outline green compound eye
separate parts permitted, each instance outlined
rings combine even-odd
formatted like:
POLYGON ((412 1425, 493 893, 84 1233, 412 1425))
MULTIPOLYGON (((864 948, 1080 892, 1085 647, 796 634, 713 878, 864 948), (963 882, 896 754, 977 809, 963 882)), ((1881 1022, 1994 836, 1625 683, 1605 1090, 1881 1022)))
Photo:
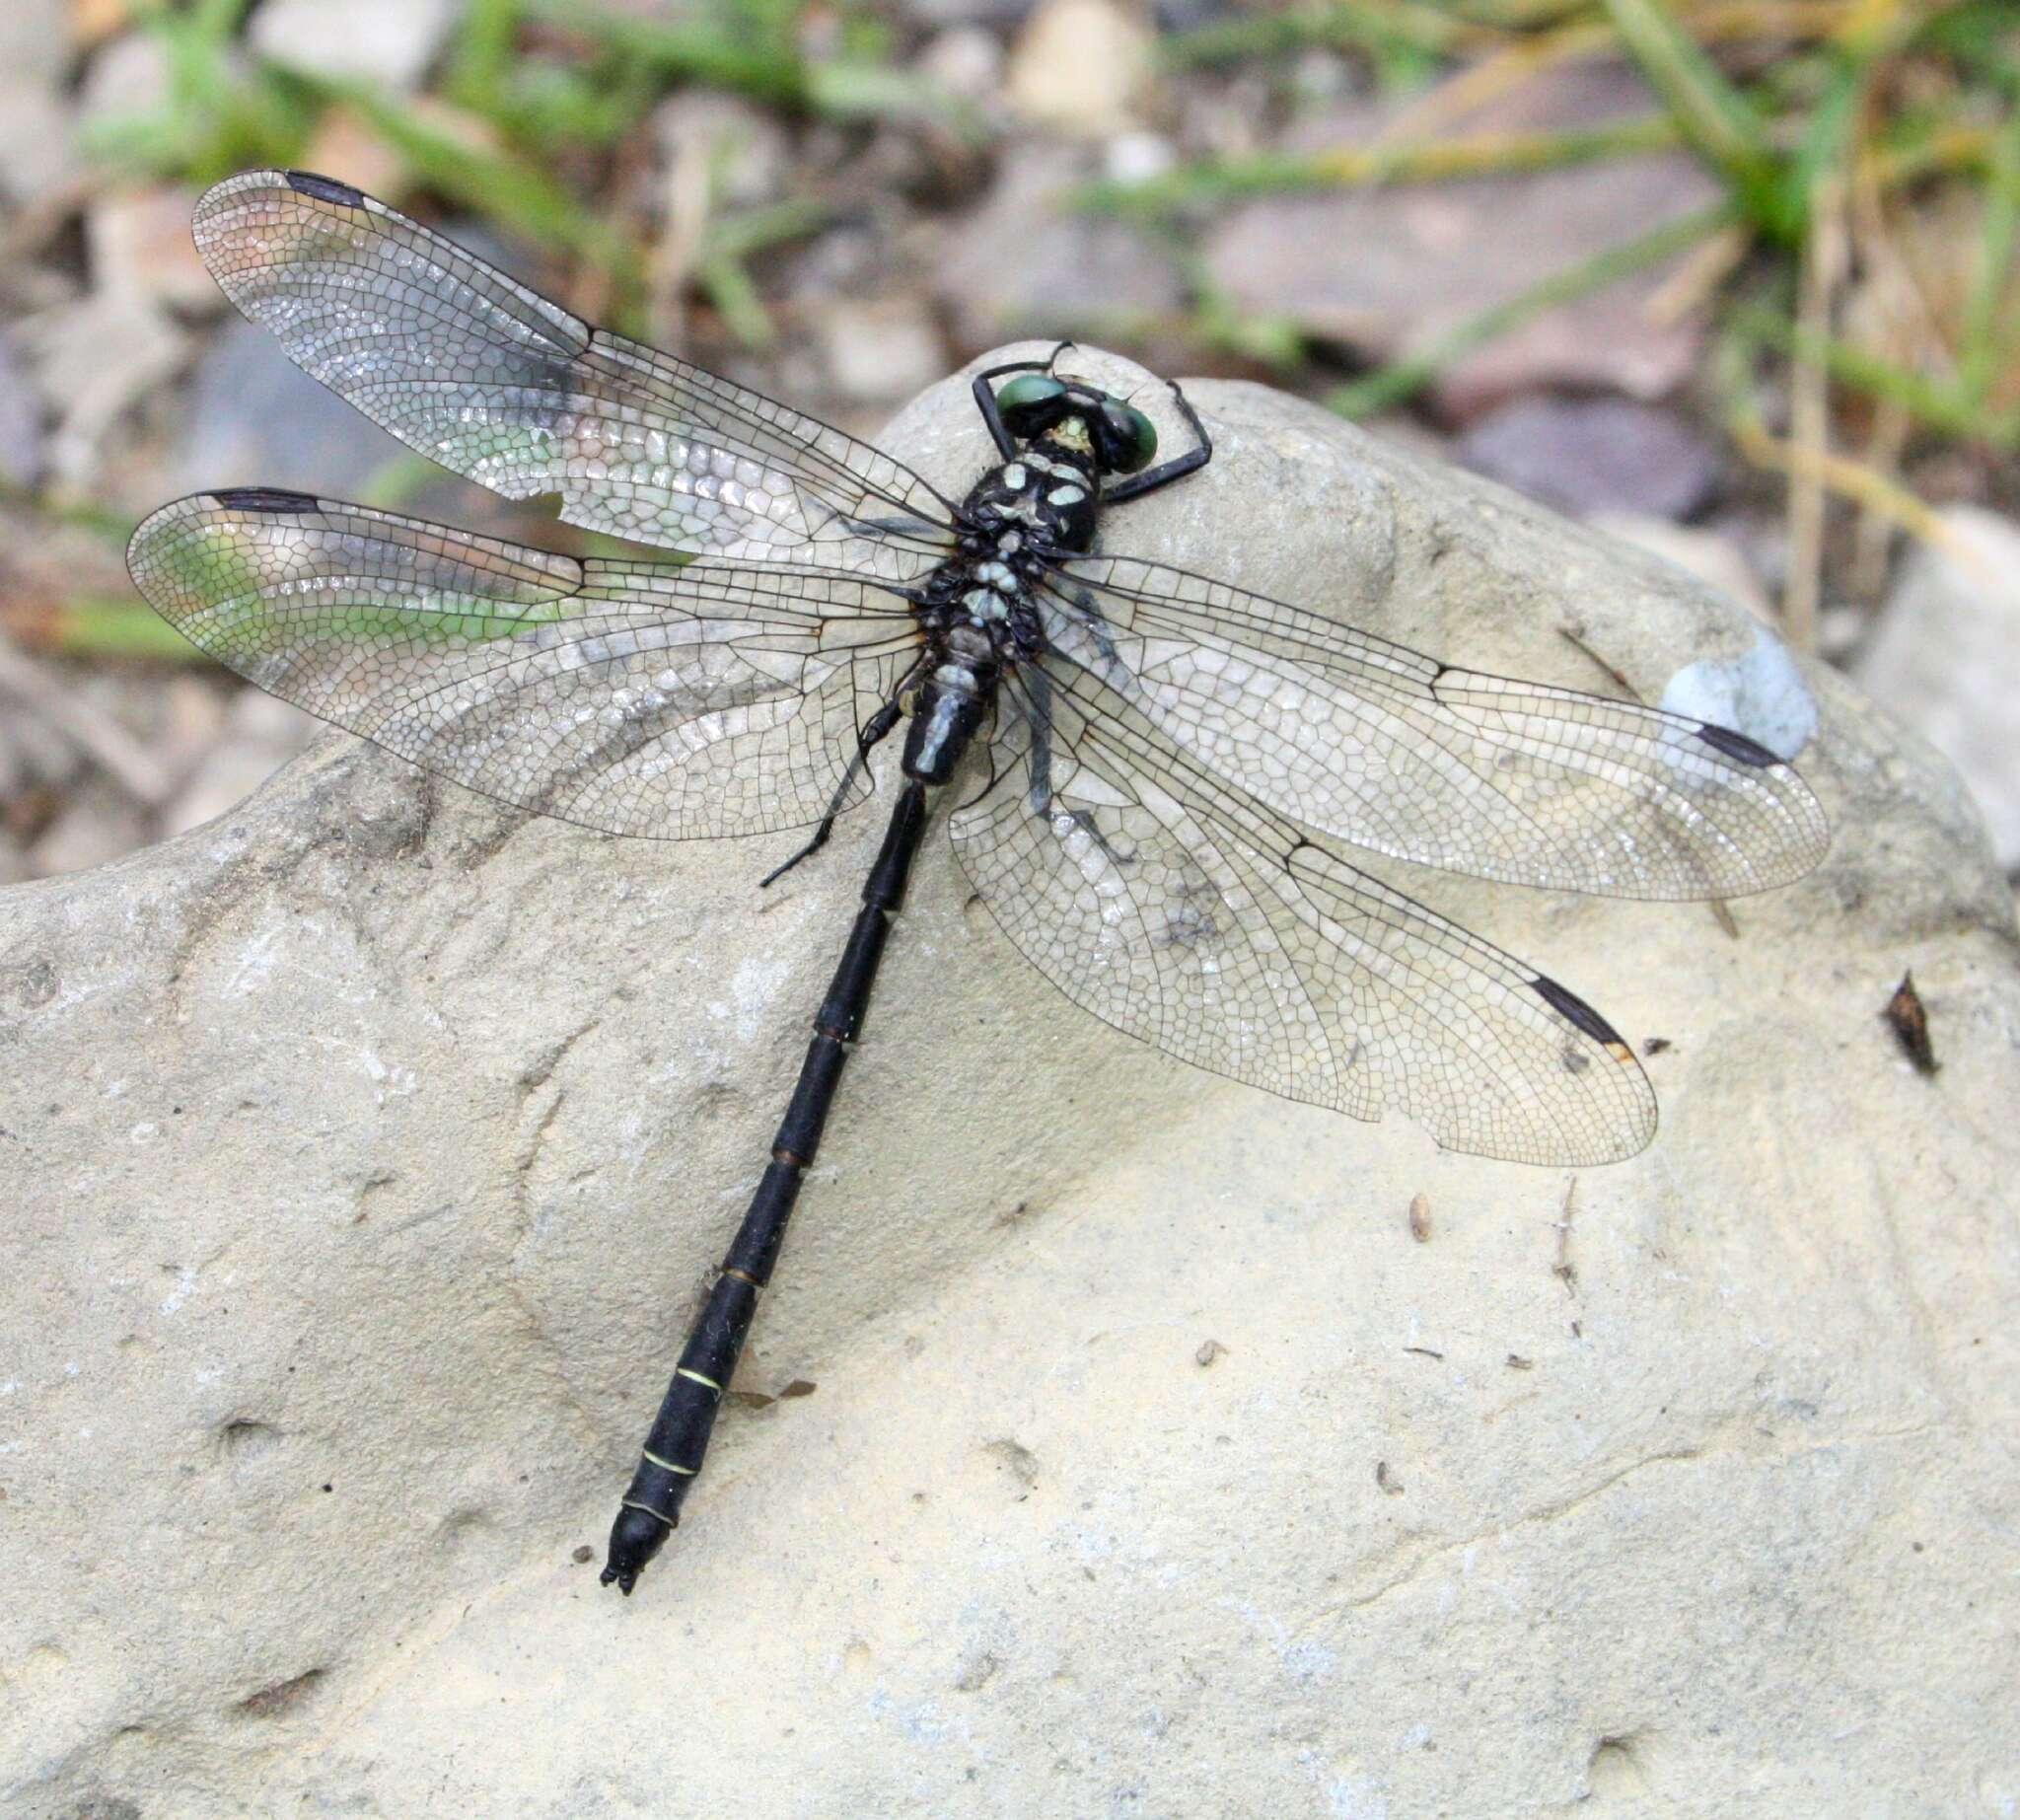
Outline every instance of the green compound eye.
POLYGON ((1103 414, 1120 459, 1113 465, 1121 473, 1134 473, 1147 466, 1157 453, 1158 439, 1154 426, 1147 416, 1131 407, 1112 400, 1104 408, 1103 414))
POLYGON ((1065 393, 1064 383, 1051 376, 1041 374, 1025 374, 1011 380, 1001 388, 997 395, 998 405, 1005 412, 1022 411, 1036 405, 1046 404, 1065 393))

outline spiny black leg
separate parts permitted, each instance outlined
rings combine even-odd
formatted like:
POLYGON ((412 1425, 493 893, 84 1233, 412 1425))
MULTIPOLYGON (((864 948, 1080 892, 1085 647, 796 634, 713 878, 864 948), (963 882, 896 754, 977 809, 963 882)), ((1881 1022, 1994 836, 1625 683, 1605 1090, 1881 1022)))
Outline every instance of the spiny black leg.
POLYGON ((879 709, 863 727, 857 749, 831 798, 827 812, 810 840, 758 882, 762 890, 826 845, 845 802, 857 769, 866 766, 868 753, 891 732, 902 714, 900 699, 895 696, 879 709))
POLYGON ((824 847, 830 838, 838 812, 832 810, 823 818, 812 837, 785 860, 759 880, 759 889, 767 888, 778 879, 824 847))
POLYGON ((1058 342, 1045 361, 1023 361, 1003 364, 976 375, 972 383, 972 390, 978 409, 999 452, 1006 462, 1015 458, 1016 442, 1003 423, 991 381, 1009 373, 1031 371, 1049 372, 1060 353, 1076 345, 1068 339, 1058 342))
POLYGON ((1031 370, 1038 363, 1018 363, 1016 368, 999 368, 977 375, 974 380, 972 390, 977 407, 999 453, 1006 462, 1015 458, 1016 443, 1004 424, 990 380, 1008 370, 1031 370))
POLYGON ((1198 470, 1212 458, 1212 444, 1196 412, 1176 382, 1171 382, 1171 391, 1180 411, 1198 439, 1198 446, 1186 454, 1145 472, 1122 479, 1105 488, 1102 497, 1105 505, 1140 497, 1198 470))
POLYGON ((1030 736, 1028 766, 1030 780, 1028 798, 1034 813, 1044 813, 1052 800, 1051 765, 1052 713, 1050 681, 1041 664, 1033 664, 1020 672, 1028 692, 1023 708, 1030 736))
POLYGON ((771 1158, 701 1311, 690 1330, 613 1528, 601 1580, 628 1593, 678 1522, 681 1505, 699 1473, 723 1393, 731 1380, 758 1304, 777 1258, 805 1170, 812 1164, 851 1046, 858 1040, 879 962, 927 821, 926 785, 912 778, 900 793, 884 841, 862 893, 862 907, 814 1023, 814 1034, 795 1089, 772 1145, 771 1158))

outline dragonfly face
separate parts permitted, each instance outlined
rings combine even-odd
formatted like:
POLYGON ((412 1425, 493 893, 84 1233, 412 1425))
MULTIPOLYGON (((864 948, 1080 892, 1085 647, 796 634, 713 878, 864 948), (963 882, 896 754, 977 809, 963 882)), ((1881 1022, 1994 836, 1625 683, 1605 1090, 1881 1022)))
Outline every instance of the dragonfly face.
POLYGON ((1018 440, 1044 444, 1084 457, 1097 473, 1135 473, 1149 465, 1157 451, 1156 430, 1148 417, 1126 402, 1099 390, 1047 373, 1030 374, 1008 381, 995 397, 1005 425, 1018 440))

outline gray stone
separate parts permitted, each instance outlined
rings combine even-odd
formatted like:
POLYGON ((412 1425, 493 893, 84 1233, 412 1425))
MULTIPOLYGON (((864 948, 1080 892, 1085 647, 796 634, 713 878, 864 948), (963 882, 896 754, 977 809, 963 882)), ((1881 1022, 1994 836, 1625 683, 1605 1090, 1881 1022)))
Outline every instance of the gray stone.
POLYGON ((14 490, 29 491, 40 477, 44 461, 43 406, 12 335, 0 332, 0 481, 14 490))
MULTIPOLYGON (((1717 185, 1685 154, 1654 153, 1523 174, 1258 198, 1232 210, 1202 241, 1202 257, 1217 286, 1241 310, 1290 322, 1377 360, 1393 359, 1596 255, 1624 244, 1717 199, 1717 185)), ((1443 368, 1432 393, 1448 414, 1465 419, 1531 388, 1603 389, 1650 400, 1672 393, 1692 371, 1700 334, 1695 323, 1653 321, 1647 306, 1670 268, 1657 266, 1541 315, 1443 368)), ((1612 65, 1584 63, 1547 72, 1452 129, 1472 133, 1527 133, 1590 127, 1648 111, 1654 104, 1637 80, 1612 65)), ((1316 153, 1376 142, 1389 123, 1390 108, 1351 103, 1304 125, 1283 149, 1316 153)))
POLYGON ((915 64, 919 74, 948 94, 984 108, 999 100, 1005 56, 1004 48, 996 34, 978 26, 956 26, 938 33, 921 50, 915 64))
POLYGON ((325 0, 267 0, 252 16, 249 39, 261 56, 323 76, 360 79, 399 91, 416 89, 456 24, 457 0, 346 0, 339 6, 325 0))
POLYGON ((1080 159, 1056 146, 1019 141, 1004 156, 990 196, 948 239, 936 263, 936 287, 957 340, 977 346, 1012 334, 1098 335, 1105 325, 1166 316, 1184 307, 1184 292, 1170 259, 1149 237, 1127 222, 1076 214, 1059 206, 1061 191, 1092 175, 1080 159))
POLYGON ((65 0, 11 0, 0 8, 0 196, 20 203, 42 195, 69 177, 77 164, 77 149, 65 94, 72 51, 65 0))
POLYGON ((265 329, 235 317, 210 340, 195 369, 185 428, 178 460, 175 491, 256 483, 354 497, 370 478, 406 455, 401 444, 300 370, 265 329))
POLYGON ((2020 678, 2020 525, 1982 508, 1960 504, 1941 513, 1942 545, 1916 545, 1883 610, 1874 636, 1850 667, 1862 685, 1955 764, 1984 814, 2000 860, 2009 870, 2020 866, 2020 732, 2016 732, 2015 690, 2020 678))
POLYGON ((919 390, 946 367, 939 331, 928 311, 915 300, 901 297, 879 302, 835 298, 815 306, 812 312, 829 383, 838 396, 852 401, 875 400, 888 404, 919 390))
POLYGON ((97 291, 79 301, 50 308, 21 322, 16 330, 40 397, 53 402, 55 415, 46 444, 49 476, 80 493, 96 493, 102 471, 117 454, 112 445, 115 428, 133 405, 180 366, 188 337, 159 303, 127 289, 97 291))
POLYGON ((131 116, 152 114, 171 107, 174 97, 172 75, 163 38, 149 32, 129 32, 99 46, 87 64, 79 98, 80 114, 86 124, 103 125, 131 116))
POLYGON ((1585 517, 1608 512, 1640 514, 1667 519, 1688 519, 1708 504, 1719 482, 1722 461, 1718 446, 1674 411, 1625 398, 1536 395, 1513 400, 1475 422, 1454 450, 1461 464, 1571 515, 1585 517))
MULTIPOLYGON (((739 1383, 808 1393, 727 1413, 687 1522, 628 1605, 596 1588, 594 1560, 687 1309, 752 1185, 880 828, 868 812, 762 901, 752 886, 787 842, 652 845, 523 819, 334 738, 222 820, 109 869, 0 893, 0 1134, 11 1215, 0 1227, 0 1488, 10 1568, 0 1615, 0 1808, 63 1815, 88 1798, 171 1814, 1992 1814, 2018 1796, 2015 1244, 2020 989, 2011 903, 1957 777, 1840 678, 1803 663, 1821 722, 1800 760, 1838 823, 1817 874, 1737 910, 1737 941, 1702 907, 1588 902, 1378 868, 1590 994, 1651 1057, 1665 1128, 1639 1160, 1575 1176, 1440 1153, 1409 1125, 1361 1126, 1187 1070, 1067 1007, 977 911, 941 838, 929 838, 856 1062, 739 1383), (1909 966, 1928 1007, 1942 1073, 1914 1076, 1877 1014, 1909 966)), ((1652 700, 1681 668, 1749 651, 1754 623, 1679 572, 1260 387, 1199 381, 1219 456, 1184 486, 1116 512, 1110 542, 1279 594, 1471 665, 1607 689, 1568 631, 1652 700)), ((884 440, 958 491, 987 451, 959 376, 903 411, 884 440)))

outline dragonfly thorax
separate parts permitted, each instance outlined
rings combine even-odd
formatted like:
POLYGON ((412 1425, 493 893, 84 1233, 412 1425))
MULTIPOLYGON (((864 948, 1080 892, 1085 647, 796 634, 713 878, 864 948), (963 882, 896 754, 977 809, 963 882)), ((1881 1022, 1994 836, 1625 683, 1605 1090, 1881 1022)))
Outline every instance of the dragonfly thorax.
POLYGON ((1031 444, 1016 458, 984 473, 962 505, 961 516, 978 547, 997 546, 1006 535, 1016 537, 1019 548, 1083 551, 1091 546, 1099 507, 1099 491, 1091 455, 1061 439, 1062 424, 1031 444))
POLYGON ((903 768, 906 775, 936 783, 946 781, 987 714, 1004 665, 1038 659, 1047 647, 1033 589, 1056 555, 1090 547, 1101 497, 1090 455, 1060 437, 1061 424, 980 476, 960 508, 958 553, 936 568, 922 590, 919 618, 928 642, 918 668, 922 679, 912 697, 903 768))

